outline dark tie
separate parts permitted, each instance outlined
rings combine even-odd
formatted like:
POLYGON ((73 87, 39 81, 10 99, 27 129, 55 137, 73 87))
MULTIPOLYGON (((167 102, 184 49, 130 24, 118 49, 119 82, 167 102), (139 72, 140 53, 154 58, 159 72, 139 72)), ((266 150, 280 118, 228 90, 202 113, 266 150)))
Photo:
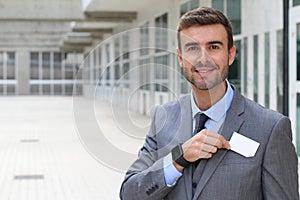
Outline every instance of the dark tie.
MULTIPOLYGON (((208 116, 203 113, 199 114, 201 113, 197 113, 196 118, 196 126, 194 131, 194 135, 201 131, 201 130, 205 128, 205 126, 204 126, 206 122, 209 118, 208 116)), ((199 160, 195 162, 194 164, 195 166, 194 165, 195 169, 199 163, 199 160)))
MULTIPOLYGON (((201 176, 206 163, 206 160, 203 160, 200 162, 200 159, 192 164, 192 184, 192 194, 193 196, 196 189, 196 188, 201 176), (198 164, 199 166, 199 167, 197 170, 198 164), (199 165, 199 162, 202 163, 199 165)), ((199 112, 196 116, 196 126, 194 131, 194 135, 201 131, 201 130, 205 128, 204 126, 206 121, 210 118, 209 117, 203 113, 199 114, 199 112)))
POLYGON ((196 118, 196 124, 195 122, 196 127, 195 125, 194 135, 199 132, 203 129, 204 129, 205 122, 209 119, 209 117, 203 113, 199 114, 201 113, 197 113, 196 118))

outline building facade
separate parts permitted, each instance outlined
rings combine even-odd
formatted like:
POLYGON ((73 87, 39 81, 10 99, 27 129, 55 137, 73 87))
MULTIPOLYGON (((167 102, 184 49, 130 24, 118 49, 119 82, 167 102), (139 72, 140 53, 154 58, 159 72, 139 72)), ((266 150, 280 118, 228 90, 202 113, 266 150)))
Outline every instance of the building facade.
MULTIPOLYGON (((115 105, 122 106, 141 113, 149 115, 154 106, 173 100, 190 91, 189 86, 183 76, 177 61, 176 50, 177 45, 176 36, 176 28, 179 17, 188 10, 201 6, 207 6, 216 8, 224 12, 231 20, 234 32, 234 42, 237 48, 236 59, 230 70, 228 79, 247 97, 268 108, 283 112, 283 73, 285 73, 283 66, 283 0, 267 1, 221 0, 173 0, 157 1, 148 2, 144 1, 135 2, 137 17, 133 22, 120 25, 113 28, 112 34, 107 35, 103 40, 88 51, 83 69, 83 91, 84 95, 111 101, 115 105)), ((290 1, 289 14, 289 105, 289 115, 291 119, 294 133, 294 142, 297 147, 297 151, 300 152, 300 77, 299 72, 300 66, 298 62, 300 34, 299 15, 299 0, 290 1)), ((92 1, 86 9, 91 9, 97 5, 96 1, 92 1)), ((114 1, 109 5, 104 5, 113 10, 114 1)))
MULTIPOLYGON (((0 12, 0 95, 72 95, 73 91, 74 79, 76 79, 79 65, 83 58, 78 51, 63 49, 62 44, 68 33, 72 31, 71 22, 75 20, 82 20, 82 8, 81 1, 76 0, 62 1, 55 0, 50 3, 44 0, 34 1, 21 1, 13 0, 11 1, 1 1, 0 12)), ((80 93, 81 87, 76 90, 80 93)))
POLYGON ((200 6, 207 6, 216 8, 224 12, 232 22, 234 33, 234 42, 237 48, 236 60, 230 68, 228 79, 247 97, 268 108, 283 112, 284 85, 283 74, 288 73, 289 78, 288 91, 288 114, 292 122, 294 142, 300 154, 300 13, 300 0, 253 0, 249 1, 245 0, 130 0, 122 1, 112 0, 108 1, 92 0, 83 1, 79 0, 71 0, 65 1, 55 0, 50 3, 45 0, 26 2, 14 0, 4 2, 0 8, 0 93, 6 95, 32 94, 39 95, 73 95, 73 89, 77 90, 76 94, 81 94, 98 99, 111 101, 113 105, 118 106, 149 115, 154 106, 176 99, 182 95, 190 92, 190 87, 184 78, 177 60, 176 50, 177 46, 176 33, 177 22, 181 15, 187 11, 200 6), (283 66, 284 37, 284 5, 285 1, 289 2, 288 27, 289 34, 288 53, 289 64, 287 72, 283 66), (13 7, 16 11, 10 12, 13 7))

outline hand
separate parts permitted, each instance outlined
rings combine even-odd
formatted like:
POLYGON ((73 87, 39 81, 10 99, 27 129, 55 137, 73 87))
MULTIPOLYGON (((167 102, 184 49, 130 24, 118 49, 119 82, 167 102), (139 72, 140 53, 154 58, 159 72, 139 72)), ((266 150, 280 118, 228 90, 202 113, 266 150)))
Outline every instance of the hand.
POLYGON ((200 132, 196 134, 182 145, 183 153, 184 158, 188 161, 190 162, 194 162, 200 159, 206 158, 211 158, 213 154, 217 152, 220 148, 230 149, 230 145, 228 141, 221 135, 212 131, 205 129, 204 129, 200 131, 200 132))

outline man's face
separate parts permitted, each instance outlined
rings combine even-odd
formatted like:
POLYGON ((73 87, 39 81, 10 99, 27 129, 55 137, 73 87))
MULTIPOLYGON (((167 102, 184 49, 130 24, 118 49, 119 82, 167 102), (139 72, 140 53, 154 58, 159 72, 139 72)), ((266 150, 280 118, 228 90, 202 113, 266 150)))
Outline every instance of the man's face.
POLYGON ((177 48, 178 57, 180 64, 184 71, 184 74, 187 80, 192 84, 193 88, 201 90, 207 90, 211 89, 220 84, 225 80, 228 74, 229 67, 233 62, 236 49, 234 45, 228 52, 228 42, 227 33, 223 25, 219 24, 213 24, 215 25, 193 26, 182 30, 180 34, 181 44, 181 51, 177 48))

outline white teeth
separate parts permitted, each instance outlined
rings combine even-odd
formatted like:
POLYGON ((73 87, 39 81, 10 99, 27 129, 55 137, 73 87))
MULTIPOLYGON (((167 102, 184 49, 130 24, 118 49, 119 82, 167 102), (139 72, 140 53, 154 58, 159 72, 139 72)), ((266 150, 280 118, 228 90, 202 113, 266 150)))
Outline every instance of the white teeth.
POLYGON ((198 72, 203 73, 209 72, 206 70, 201 70, 198 72))

